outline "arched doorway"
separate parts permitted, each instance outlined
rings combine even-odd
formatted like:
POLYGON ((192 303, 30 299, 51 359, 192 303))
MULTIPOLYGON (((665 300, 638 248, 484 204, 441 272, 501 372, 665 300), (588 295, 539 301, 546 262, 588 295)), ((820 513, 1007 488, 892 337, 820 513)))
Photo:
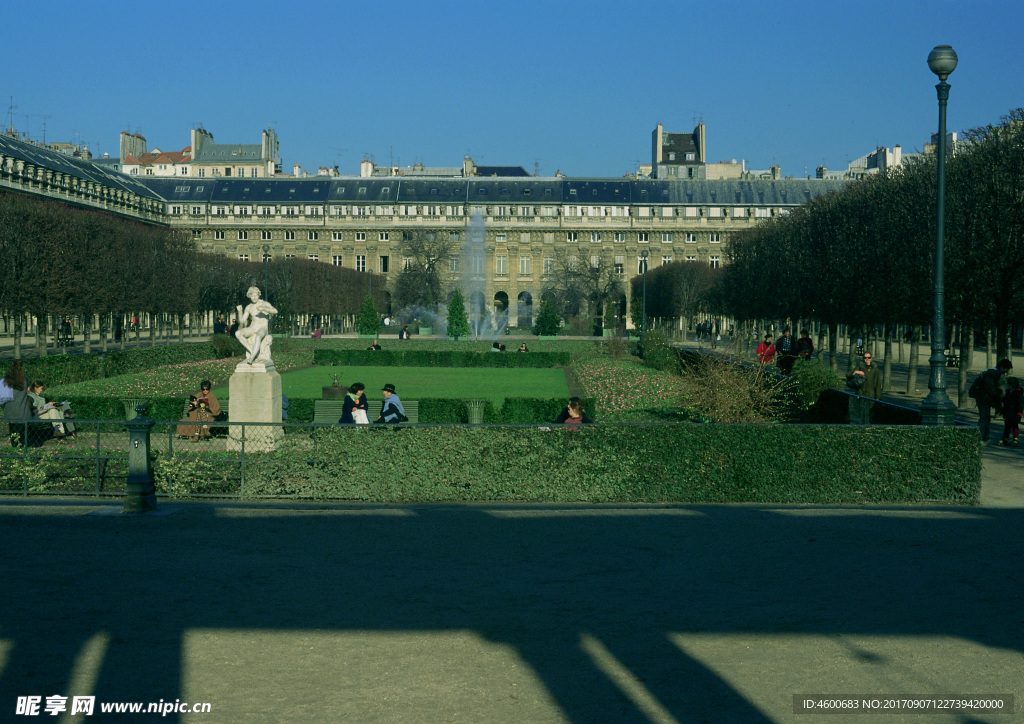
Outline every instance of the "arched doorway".
POLYGON ((517 326, 521 329, 528 329, 532 327, 532 295, 528 292, 524 291, 519 294, 517 300, 517 326))
POLYGON ((509 304, 507 292, 499 291, 494 295, 493 302, 493 328, 498 331, 504 330, 507 326, 508 320, 508 306, 509 304))

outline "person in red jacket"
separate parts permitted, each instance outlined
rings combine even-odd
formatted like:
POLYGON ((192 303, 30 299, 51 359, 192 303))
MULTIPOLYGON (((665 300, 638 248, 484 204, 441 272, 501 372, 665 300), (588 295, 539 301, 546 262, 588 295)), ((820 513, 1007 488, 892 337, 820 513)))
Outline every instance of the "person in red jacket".
POLYGON ((765 365, 769 364, 773 361, 776 351, 772 341, 773 338, 771 334, 766 334, 763 341, 758 347, 756 351, 757 356, 761 364, 765 365))

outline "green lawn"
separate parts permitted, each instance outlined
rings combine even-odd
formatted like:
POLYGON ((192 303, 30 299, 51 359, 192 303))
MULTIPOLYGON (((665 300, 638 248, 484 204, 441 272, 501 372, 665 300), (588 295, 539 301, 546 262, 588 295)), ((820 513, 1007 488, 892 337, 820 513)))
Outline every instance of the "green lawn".
MULTIPOLYGON (((412 400, 448 397, 459 399, 472 398, 485 398, 500 406, 506 397, 565 398, 569 394, 563 371, 559 369, 428 368, 371 366, 367 367, 315 367, 282 374, 283 392, 290 398, 322 398, 322 387, 332 385, 335 372, 340 385, 347 386, 355 382, 363 382, 369 399, 381 397, 381 389, 385 383, 393 383, 400 398, 412 400)), ((214 389, 214 394, 220 399, 228 399, 227 386, 214 389)))

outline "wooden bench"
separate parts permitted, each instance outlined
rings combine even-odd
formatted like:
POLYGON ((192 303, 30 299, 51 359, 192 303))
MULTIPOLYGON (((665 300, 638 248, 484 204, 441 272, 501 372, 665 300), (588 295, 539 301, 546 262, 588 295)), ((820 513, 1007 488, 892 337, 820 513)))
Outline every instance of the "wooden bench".
MULTIPOLYGON (((313 423, 318 424, 337 424, 343 412, 344 400, 328 400, 320 399, 314 401, 314 416, 313 423)), ((409 423, 418 423, 418 400, 403 401, 403 406, 409 423)), ((382 400, 369 400, 367 414, 371 423, 379 417, 382 407, 382 400)))

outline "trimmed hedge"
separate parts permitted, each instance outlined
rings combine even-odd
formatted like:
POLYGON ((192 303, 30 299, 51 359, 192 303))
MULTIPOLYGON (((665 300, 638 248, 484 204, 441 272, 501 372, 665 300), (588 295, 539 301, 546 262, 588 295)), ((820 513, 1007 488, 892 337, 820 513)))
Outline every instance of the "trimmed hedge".
MULTIPOLYGON (((141 372, 167 365, 216 359, 223 357, 212 343, 187 343, 183 344, 171 344, 126 350, 110 350, 104 355, 95 353, 78 355, 63 354, 22 360, 29 381, 40 379, 45 380, 49 387, 53 387, 141 372)), ((11 361, 0 362, 0 376, 5 374, 11 361)), ((231 340, 241 350, 241 344, 231 340)))
POLYGON ((967 429, 928 427, 673 424, 669 425, 594 425, 575 430, 560 426, 547 428, 489 427, 328 428, 319 433, 315 450, 286 450, 248 458, 242 495, 357 500, 392 503, 451 501, 766 503, 781 504, 978 503, 980 492, 981 457, 977 434, 967 429), (366 470, 366 475, 343 475, 337 460, 345 460, 344 470, 366 470), (777 460, 788 459, 787 475, 778 475, 777 460))
MULTIPOLYGON (((551 422, 555 420, 567 402, 562 398, 507 398, 500 408, 487 401, 484 411, 484 422, 525 424, 551 422)), ((468 423, 468 410, 462 399, 442 398, 424 398, 419 401, 419 419, 421 423, 468 423)), ((67 397, 78 419, 85 420, 123 420, 125 415, 123 404, 118 398, 102 397, 67 397)), ((151 397, 147 406, 146 417, 157 420, 175 421, 181 418, 186 398, 168 397, 151 397)), ((314 419, 315 399, 289 398, 289 422, 310 423, 314 419)), ((594 417, 595 400, 588 398, 583 400, 583 405, 589 416, 594 417)))
POLYGON ((372 352, 365 350, 321 349, 313 351, 314 365, 329 366, 381 366, 523 368, 544 368, 563 367, 571 364, 571 354, 567 352, 542 352, 522 354, 511 352, 501 354, 485 352, 457 350, 409 350, 372 352))

